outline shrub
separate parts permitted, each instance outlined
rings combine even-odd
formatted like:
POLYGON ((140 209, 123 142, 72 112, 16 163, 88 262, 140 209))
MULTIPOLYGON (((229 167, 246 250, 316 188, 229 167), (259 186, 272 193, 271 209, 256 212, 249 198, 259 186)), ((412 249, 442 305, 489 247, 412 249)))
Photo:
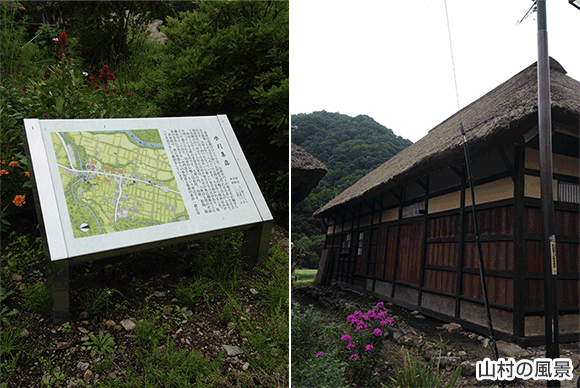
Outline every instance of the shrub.
POLYGON ((292 338, 292 384, 298 386, 335 386, 344 386, 346 361, 339 358, 343 356, 339 353, 340 341, 338 340, 341 330, 337 323, 327 321, 310 306, 302 310, 298 303, 293 303, 291 332, 292 338))
POLYGON ((116 73, 104 65, 97 77, 85 75, 78 69, 68 50, 68 38, 64 29, 59 35, 57 47, 59 60, 55 65, 47 64, 44 68, 42 79, 29 80, 20 72, 6 76, 4 70, 0 69, 0 119, 2 126, 0 141, 2 148, 0 159, 0 179, 2 184, 1 203, 2 228, 5 232, 10 225, 10 219, 14 219, 24 210, 31 211, 32 194, 29 168, 22 139, 22 119, 27 118, 52 119, 69 119, 123 117, 134 117, 135 103, 123 86, 122 82, 116 80, 116 73))
POLYGON ((287 225, 288 207, 288 151, 289 53, 288 2, 199 2, 195 11, 180 13, 179 18, 168 18, 167 27, 162 30, 169 37, 163 49, 164 58, 155 78, 158 82, 144 85, 140 90, 155 96, 157 106, 161 107, 165 116, 186 115, 208 115, 227 114, 230 120, 250 165, 267 199, 283 225, 287 225))
POLYGON ((335 388, 345 386, 347 363, 340 360, 338 350, 335 349, 328 352, 320 352, 313 358, 312 358, 299 369, 292 369, 292 385, 296 387, 304 387, 335 388))

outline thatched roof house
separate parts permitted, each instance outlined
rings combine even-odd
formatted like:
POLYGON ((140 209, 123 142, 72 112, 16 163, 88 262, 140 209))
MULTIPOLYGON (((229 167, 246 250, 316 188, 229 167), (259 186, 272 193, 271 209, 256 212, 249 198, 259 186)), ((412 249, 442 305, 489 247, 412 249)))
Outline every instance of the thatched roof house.
POLYGON ((319 182, 327 173, 327 169, 324 164, 300 147, 291 142, 291 174, 292 178, 291 191, 291 195, 292 207, 306 198, 313 189, 317 186, 319 182))
MULTIPOLYGON (((483 96, 429 131, 427 135, 395 156, 348 188, 317 211, 314 215, 323 215, 335 207, 346 203, 372 197, 376 193, 396 186, 410 177, 421 175, 463 161, 462 139, 459 127, 459 116, 462 118, 467 140, 474 157, 493 146, 496 142, 511 143, 537 123, 538 102, 537 97, 537 63, 530 66, 483 96)), ((552 115, 553 119, 576 128, 579 122, 578 117, 580 110, 580 83, 566 75, 565 69, 554 59, 550 57, 552 115)))
MULTIPOLYGON (((444 320, 457 322, 466 328, 486 334, 487 330, 473 222, 470 190, 474 190, 491 312, 497 336, 524 345, 541 344, 544 340, 544 307, 538 126, 537 65, 533 64, 435 127, 422 139, 405 149, 364 177, 315 212, 325 223, 328 232, 319 268, 318 282, 341 282, 394 303, 444 320), (474 180, 472 189, 467 182, 459 117, 463 122, 471 156, 470 165, 474 180)), ((560 342, 578 341, 579 298, 580 173, 579 164, 580 82, 569 77, 559 62, 550 58, 554 207, 558 268, 557 278, 560 342)))

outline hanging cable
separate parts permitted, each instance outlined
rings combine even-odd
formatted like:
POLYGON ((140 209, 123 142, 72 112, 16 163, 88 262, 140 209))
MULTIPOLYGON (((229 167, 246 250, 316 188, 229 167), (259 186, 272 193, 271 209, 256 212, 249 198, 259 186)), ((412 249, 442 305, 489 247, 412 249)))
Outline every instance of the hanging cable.
POLYGON ((498 355, 497 346, 494 334, 492 321, 489 304, 485 275, 482 249, 479 232, 477 215, 475 207, 475 200, 473 180, 471 175, 469 151, 461 115, 461 109, 458 90, 457 81, 451 37, 450 26, 447 8, 447 2, 444 0, 451 56, 458 109, 458 116, 460 124, 460 129, 462 137, 467 176, 469 184, 471 197, 473 221, 474 225, 474 230, 478 251, 478 258, 481 282, 485 304, 489 333, 491 344, 491 349, 493 354, 494 360, 498 361, 498 355))

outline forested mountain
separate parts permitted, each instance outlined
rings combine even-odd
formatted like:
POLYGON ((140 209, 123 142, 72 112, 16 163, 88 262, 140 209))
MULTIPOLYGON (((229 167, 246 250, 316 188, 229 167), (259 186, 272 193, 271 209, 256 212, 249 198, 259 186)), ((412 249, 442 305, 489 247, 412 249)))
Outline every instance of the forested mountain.
POLYGON ((342 114, 322 111, 308 114, 291 115, 292 135, 292 142, 301 147, 321 161, 328 169, 328 173, 306 199, 292 210, 292 239, 296 246, 305 250, 312 257, 306 257, 303 266, 316 265, 318 258, 313 251, 319 251, 324 231, 322 220, 312 218, 312 213, 355 182, 403 149, 409 146, 412 142, 394 134, 392 130, 383 126, 367 115, 352 117, 342 114))

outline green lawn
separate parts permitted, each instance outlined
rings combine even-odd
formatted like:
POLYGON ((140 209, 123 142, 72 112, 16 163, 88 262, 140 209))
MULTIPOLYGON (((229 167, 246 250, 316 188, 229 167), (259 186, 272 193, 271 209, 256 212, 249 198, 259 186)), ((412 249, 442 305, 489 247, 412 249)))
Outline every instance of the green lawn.
POLYGON ((296 285, 304 285, 313 284, 317 273, 317 269, 295 269, 292 275, 293 279, 293 284, 296 285))

